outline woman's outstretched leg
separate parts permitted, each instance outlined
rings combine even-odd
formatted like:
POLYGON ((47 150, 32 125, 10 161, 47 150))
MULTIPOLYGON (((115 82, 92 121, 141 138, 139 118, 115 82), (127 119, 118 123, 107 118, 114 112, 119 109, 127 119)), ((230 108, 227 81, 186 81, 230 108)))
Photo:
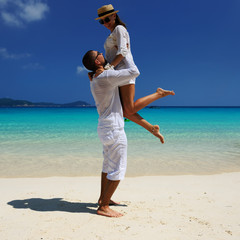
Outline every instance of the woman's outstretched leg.
POLYGON ((122 102, 123 109, 125 113, 126 114, 131 115, 137 112, 153 102, 159 99, 169 95, 175 95, 174 91, 170 91, 162 89, 163 88, 158 88, 155 93, 149 95, 141 98, 137 100, 134 103, 135 89, 135 85, 133 84, 128 84, 130 85, 121 86, 120 89, 121 102, 122 102))

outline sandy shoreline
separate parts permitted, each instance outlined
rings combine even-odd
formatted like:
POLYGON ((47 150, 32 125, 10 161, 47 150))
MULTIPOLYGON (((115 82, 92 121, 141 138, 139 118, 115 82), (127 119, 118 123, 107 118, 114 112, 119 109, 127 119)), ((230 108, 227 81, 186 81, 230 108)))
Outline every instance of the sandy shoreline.
POLYGON ((127 178, 121 182, 119 188, 112 199, 120 201, 122 205, 113 208, 125 214, 125 216, 117 219, 108 218, 96 215, 97 206, 96 202, 98 198, 100 177, 77 177, 73 178, 63 177, 39 178, 0 178, 1 197, 0 202, 0 240, 33 240, 37 239, 62 240, 83 239, 111 240, 130 239, 193 240, 201 239, 206 240, 214 239, 218 240, 235 239, 240 240, 240 173, 227 173, 218 175, 184 176, 163 176, 127 178))

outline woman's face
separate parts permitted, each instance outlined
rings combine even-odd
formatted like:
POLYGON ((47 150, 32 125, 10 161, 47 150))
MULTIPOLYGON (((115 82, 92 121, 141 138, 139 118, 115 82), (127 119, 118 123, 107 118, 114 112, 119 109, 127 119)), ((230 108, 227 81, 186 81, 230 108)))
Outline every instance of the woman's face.
POLYGON ((113 14, 111 15, 100 19, 103 21, 103 25, 108 29, 111 31, 113 31, 115 27, 115 24, 116 14, 113 14))

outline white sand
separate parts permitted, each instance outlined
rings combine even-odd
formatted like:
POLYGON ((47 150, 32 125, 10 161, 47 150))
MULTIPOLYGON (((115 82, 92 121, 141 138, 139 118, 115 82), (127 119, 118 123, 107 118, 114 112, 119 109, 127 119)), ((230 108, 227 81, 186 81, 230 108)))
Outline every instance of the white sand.
POLYGON ((61 178, 0 179, 0 240, 70 240, 74 239, 85 240, 166 240, 196 240, 200 239, 207 240, 240 240, 240 173, 229 173, 225 174, 204 176, 164 176, 148 177, 126 178, 120 185, 112 199, 121 201, 124 206, 113 207, 126 215, 123 217, 114 219, 96 215, 97 201, 99 192, 100 178, 96 177, 68 178, 61 178))

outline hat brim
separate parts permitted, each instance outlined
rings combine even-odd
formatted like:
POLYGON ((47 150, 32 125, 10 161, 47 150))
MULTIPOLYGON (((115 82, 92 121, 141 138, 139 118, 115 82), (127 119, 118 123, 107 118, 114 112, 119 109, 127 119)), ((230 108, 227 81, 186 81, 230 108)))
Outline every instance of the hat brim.
POLYGON ((103 16, 97 18, 94 20, 98 20, 104 18, 113 14, 119 12, 119 10, 112 12, 103 16))

